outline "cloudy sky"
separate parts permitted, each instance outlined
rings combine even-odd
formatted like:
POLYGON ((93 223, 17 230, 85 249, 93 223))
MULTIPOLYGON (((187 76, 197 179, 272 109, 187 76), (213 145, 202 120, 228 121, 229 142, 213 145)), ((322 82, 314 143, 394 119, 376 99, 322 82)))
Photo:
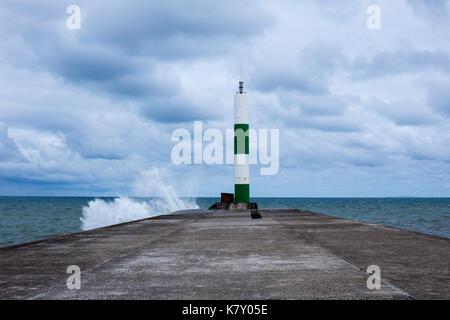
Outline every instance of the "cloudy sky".
POLYGON ((441 0, 337 1, 291 1, 231 0, 167 1, 2 0, 0 4, 0 195, 151 195, 152 191, 136 190, 136 183, 147 169, 159 168, 163 180, 174 186, 180 195, 216 196, 222 191, 233 191, 233 167, 224 165, 173 165, 170 156, 174 143, 170 138, 174 129, 185 128, 193 132, 193 120, 202 120, 204 128, 224 129, 233 127, 233 96, 239 79, 245 82, 251 105, 251 127, 280 129, 280 170, 276 176, 261 176, 257 165, 251 169, 251 191, 254 196, 324 197, 359 196, 450 196, 450 1, 441 0), (74 4, 81 8, 81 30, 67 29, 67 7, 74 4), (381 9, 381 30, 367 29, 368 5, 378 5, 381 9))

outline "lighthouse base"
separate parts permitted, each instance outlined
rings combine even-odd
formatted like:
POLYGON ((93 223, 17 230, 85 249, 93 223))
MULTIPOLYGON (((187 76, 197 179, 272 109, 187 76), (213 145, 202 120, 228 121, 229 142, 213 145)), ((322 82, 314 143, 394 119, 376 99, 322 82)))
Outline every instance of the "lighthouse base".
POLYGON ((217 202, 208 208, 210 209, 208 210, 247 210, 258 209, 258 206, 256 202, 217 202))
POLYGON ((249 184, 235 184, 235 202, 239 203, 241 202, 246 203, 250 202, 250 191, 249 184))

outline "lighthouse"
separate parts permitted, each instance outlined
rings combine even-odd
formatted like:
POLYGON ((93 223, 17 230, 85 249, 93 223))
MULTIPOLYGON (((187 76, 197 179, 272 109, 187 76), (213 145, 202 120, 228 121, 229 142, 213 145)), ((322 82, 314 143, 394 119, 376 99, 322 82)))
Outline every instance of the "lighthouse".
POLYGON ((240 81, 238 90, 234 96, 234 190, 234 194, 226 193, 221 193, 221 202, 217 202, 210 206, 208 210, 251 210, 251 219, 262 219, 256 202, 250 202, 249 157, 249 105, 248 96, 244 89, 244 83, 240 81))
POLYGON ((243 82, 239 82, 239 89, 234 96, 234 169, 235 201, 237 203, 243 202, 247 203, 250 202, 249 173, 249 110, 248 95, 244 91, 243 82))

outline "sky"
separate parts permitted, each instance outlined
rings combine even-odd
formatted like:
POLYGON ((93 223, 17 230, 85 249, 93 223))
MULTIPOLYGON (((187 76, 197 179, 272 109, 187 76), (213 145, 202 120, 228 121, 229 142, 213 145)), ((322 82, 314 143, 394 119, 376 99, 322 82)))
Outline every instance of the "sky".
POLYGON ((233 192, 233 165, 176 165, 171 162, 172 132, 181 127, 193 132, 193 121, 203 121, 203 128, 233 129, 233 97, 239 81, 244 81, 250 104, 250 127, 257 129, 280 129, 279 172, 275 175, 261 176, 258 164, 251 167, 251 195, 265 197, 450 197, 450 0, 291 1, 231 0, 166 1, 2 0, 0 5, 0 195, 80 196, 155 195, 156 190, 137 188, 152 168, 157 168, 164 182, 173 186, 180 196, 219 196, 219 192, 233 192), (81 11, 81 29, 67 29, 68 5, 78 5, 81 11), (381 11, 380 29, 370 29, 366 26, 369 5, 377 5, 381 11))

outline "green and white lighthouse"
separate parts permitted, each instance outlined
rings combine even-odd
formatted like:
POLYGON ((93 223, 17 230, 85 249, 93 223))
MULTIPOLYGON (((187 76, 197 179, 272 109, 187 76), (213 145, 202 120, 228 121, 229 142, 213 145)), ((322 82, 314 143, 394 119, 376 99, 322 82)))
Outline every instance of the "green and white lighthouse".
POLYGON ((248 96, 243 89, 243 82, 239 82, 239 90, 234 97, 234 112, 235 116, 234 127, 234 156, 235 182, 235 203, 244 202, 250 202, 249 173, 249 111, 248 96))

